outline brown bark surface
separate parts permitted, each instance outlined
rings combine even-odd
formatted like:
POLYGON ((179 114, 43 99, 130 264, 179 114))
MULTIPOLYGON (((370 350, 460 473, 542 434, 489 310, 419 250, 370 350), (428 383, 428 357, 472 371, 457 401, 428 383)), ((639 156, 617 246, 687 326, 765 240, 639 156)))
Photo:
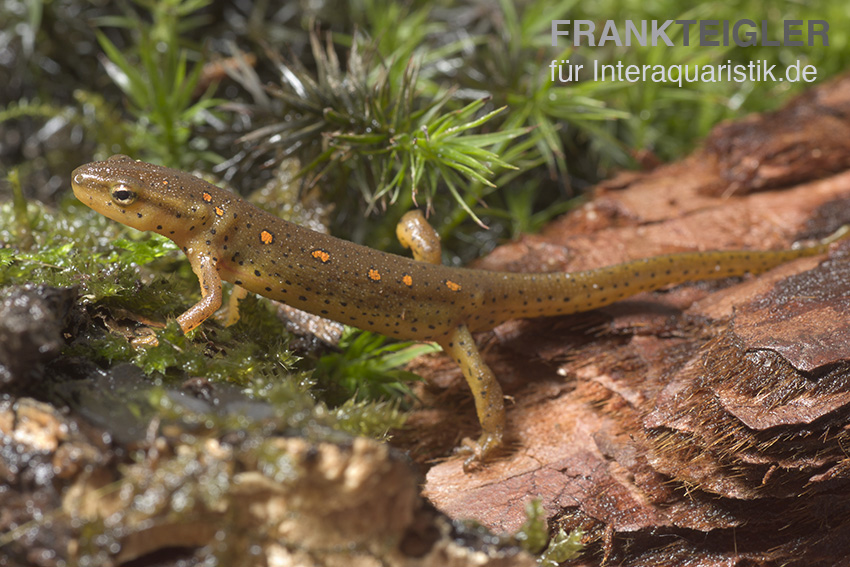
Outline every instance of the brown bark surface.
MULTIPOLYGON (((415 370, 436 384, 421 393, 429 410, 414 416, 410 437, 400 436, 416 458, 429 466, 424 492, 430 501, 453 518, 473 518, 496 530, 514 530, 523 522, 525 502, 539 497, 555 526, 584 528, 590 546, 582 564, 655 565, 840 565, 850 553, 850 365, 850 288, 850 247, 844 242, 827 256, 793 261, 762 276, 689 284, 637 297, 585 315, 507 323, 478 341, 507 394, 509 447, 501 458, 467 475, 458 458, 445 457, 460 438, 477 434, 474 413, 459 371, 439 355, 422 359, 415 370)), ((681 161, 644 173, 626 173, 598 187, 591 201, 554 224, 545 232, 502 247, 479 264, 488 269, 523 271, 573 271, 674 251, 786 247, 801 239, 825 236, 850 220, 850 113, 850 77, 821 86, 777 112, 718 127, 700 150, 681 161)))

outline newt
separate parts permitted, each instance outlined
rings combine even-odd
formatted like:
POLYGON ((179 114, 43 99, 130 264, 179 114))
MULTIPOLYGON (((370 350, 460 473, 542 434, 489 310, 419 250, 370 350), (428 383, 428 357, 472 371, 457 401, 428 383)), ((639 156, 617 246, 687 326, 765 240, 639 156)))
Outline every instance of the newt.
POLYGON ((777 251, 713 251, 662 255, 591 270, 568 273, 510 273, 451 267, 440 265, 439 238, 419 214, 408 215, 397 230, 403 244, 413 249, 414 259, 386 253, 311 230, 269 214, 233 194, 185 172, 117 155, 78 167, 72 174, 72 190, 81 202, 105 216, 141 231, 153 231, 174 241, 183 250, 199 280, 202 299, 177 318, 184 333, 195 329, 222 305, 222 279, 250 291, 316 315, 395 338, 437 342, 460 367, 473 395, 482 433, 477 441, 466 439, 459 451, 467 455, 465 467, 489 456, 504 443, 505 411, 502 389, 477 349, 471 333, 489 330, 510 319, 571 314, 595 309, 634 295, 673 284, 759 273, 792 259, 825 253, 829 244, 848 235, 846 228, 813 245, 777 251))

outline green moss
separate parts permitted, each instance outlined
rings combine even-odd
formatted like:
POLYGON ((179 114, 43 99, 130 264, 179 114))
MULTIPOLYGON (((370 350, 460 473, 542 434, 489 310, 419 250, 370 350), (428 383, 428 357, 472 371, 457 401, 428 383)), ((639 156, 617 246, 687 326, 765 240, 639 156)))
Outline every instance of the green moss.
POLYGON ((526 504, 526 521, 514 535, 514 539, 527 551, 538 556, 538 564, 545 567, 555 567, 565 561, 576 558, 582 550, 584 546, 581 540, 583 535, 582 530, 576 529, 569 533, 560 530, 550 538, 546 520, 546 513, 539 500, 535 499, 526 504))
POLYGON ((585 545, 582 542, 583 532, 579 528, 567 533, 563 530, 559 530, 552 538, 547 548, 540 556, 537 563, 542 567, 556 567, 564 562, 578 557, 585 545))
POLYGON ((27 203, 25 219, 8 203, 0 203, 0 267, 0 286, 35 284, 77 288, 83 305, 122 308, 154 318, 163 313, 179 312, 185 304, 181 294, 191 289, 188 279, 168 280, 145 266, 153 266, 159 271, 172 264, 179 256, 173 243, 159 236, 141 235, 106 219, 71 199, 66 199, 59 211, 51 211, 38 202, 27 203), (21 225, 26 225, 29 239, 20 238, 21 225))
POLYGON ((549 540, 547 524, 544 510, 541 503, 538 499, 534 499, 526 504, 525 511, 526 515, 526 519, 524 523, 514 535, 515 539, 522 545, 522 547, 531 553, 536 554, 540 553, 545 547, 549 540))
POLYGON ((400 429, 405 425, 406 415, 399 407, 399 403, 375 400, 369 401, 364 400, 359 401, 354 398, 348 398, 343 404, 332 409, 331 413, 336 423, 335 427, 343 431, 360 436, 366 436, 378 439, 385 439, 391 429, 400 429))
POLYGON ((79 285, 82 293, 95 301, 114 295, 116 289, 128 285, 137 259, 147 260, 165 255, 176 248, 173 243, 150 239, 134 247, 134 251, 128 255, 117 253, 112 245, 117 236, 126 232, 123 228, 77 203, 75 199, 67 199, 60 211, 56 212, 37 202, 28 202, 24 211, 7 203, 0 203, 0 241, 3 245, 0 256, 7 268, 0 273, 0 285, 31 283, 42 283, 59 286, 79 285), (108 271, 109 280, 93 281, 88 277, 101 271, 108 271), (31 239, 22 237, 21 230, 30 235, 31 239))

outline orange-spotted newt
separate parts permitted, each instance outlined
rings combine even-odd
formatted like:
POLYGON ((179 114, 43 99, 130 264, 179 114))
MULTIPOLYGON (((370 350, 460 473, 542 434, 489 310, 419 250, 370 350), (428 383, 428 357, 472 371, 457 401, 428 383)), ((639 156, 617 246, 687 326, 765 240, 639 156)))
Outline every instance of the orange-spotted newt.
POLYGON ((183 332, 189 332, 211 316, 222 304, 222 280, 311 313, 396 338, 437 342, 458 363, 473 393, 483 432, 477 443, 465 439, 463 451, 469 454, 466 464, 486 456, 502 444, 505 420, 502 389, 478 352, 471 333, 488 330, 509 319, 576 313, 600 307, 644 291, 657 289, 668 284, 761 272, 792 259, 826 252, 828 244, 845 235, 845 229, 815 245, 780 251, 718 251, 664 255, 592 270, 569 273, 507 273, 440 266, 439 240, 421 216, 408 217, 398 230, 402 242, 413 249, 416 260, 378 251, 298 226, 263 211, 235 195, 187 173, 116 155, 104 161, 86 164, 73 171, 73 191, 80 201, 110 218, 142 231, 154 231, 172 240, 183 250, 200 282, 202 299, 177 318, 183 332))

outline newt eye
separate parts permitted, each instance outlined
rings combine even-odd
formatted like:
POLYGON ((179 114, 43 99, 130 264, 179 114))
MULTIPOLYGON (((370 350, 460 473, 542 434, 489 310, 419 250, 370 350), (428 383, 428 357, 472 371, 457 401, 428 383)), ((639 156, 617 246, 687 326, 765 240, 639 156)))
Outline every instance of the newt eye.
POLYGON ((136 192, 126 185, 121 184, 111 188, 111 197, 114 202, 122 206, 128 206, 135 202, 137 198, 136 192))

